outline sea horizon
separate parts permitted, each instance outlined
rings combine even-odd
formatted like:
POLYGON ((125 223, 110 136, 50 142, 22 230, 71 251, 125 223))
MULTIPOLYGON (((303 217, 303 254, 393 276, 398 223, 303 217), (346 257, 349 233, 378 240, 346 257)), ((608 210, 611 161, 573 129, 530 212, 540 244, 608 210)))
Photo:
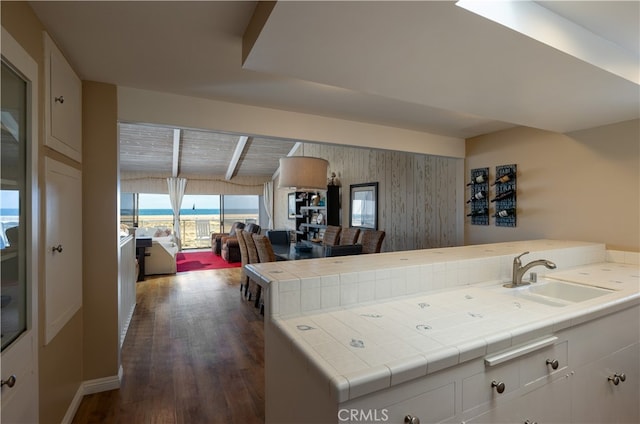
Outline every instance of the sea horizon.
MULTIPOLYGON (((180 209, 180 215, 184 216, 193 215, 220 215, 220 209, 218 208, 211 209, 199 208, 180 209)), ((173 212, 171 209, 161 208, 154 209, 139 209, 138 214, 141 216, 173 216, 173 212)), ((224 212, 228 215, 230 214, 239 215, 255 215, 259 213, 258 209, 252 208, 226 208, 224 212)), ((10 218, 14 218, 18 216, 18 209, 14 208, 0 208, 0 213, 3 217, 10 218)), ((121 210, 121 215, 125 216, 129 216, 131 215, 130 211, 121 210)))
MULTIPOLYGON (((197 215, 220 215, 220 208, 211 209, 189 208, 187 209, 180 209, 180 216, 197 215)), ((141 209, 137 212, 139 216, 160 216, 167 215, 172 216, 174 212, 170 209, 141 209)), ((229 214, 238 215, 255 215, 259 213, 258 209, 252 208, 246 208, 238 209, 226 208, 225 212, 228 216, 229 214)))

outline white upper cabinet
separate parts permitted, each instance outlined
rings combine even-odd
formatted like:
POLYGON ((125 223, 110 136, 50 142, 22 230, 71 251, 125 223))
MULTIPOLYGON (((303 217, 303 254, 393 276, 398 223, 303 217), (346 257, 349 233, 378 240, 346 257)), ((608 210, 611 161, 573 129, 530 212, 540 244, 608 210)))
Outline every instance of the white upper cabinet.
POLYGON ((45 60, 45 91, 47 99, 45 103, 45 145, 79 162, 82 158, 82 86, 81 81, 50 37, 45 31, 44 36, 45 60))

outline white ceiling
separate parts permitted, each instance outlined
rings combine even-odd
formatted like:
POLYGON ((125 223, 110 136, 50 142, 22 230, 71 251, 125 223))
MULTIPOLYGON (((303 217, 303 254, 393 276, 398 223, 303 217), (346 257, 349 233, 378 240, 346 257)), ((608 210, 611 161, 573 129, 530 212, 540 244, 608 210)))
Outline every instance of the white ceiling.
MULTIPOLYGON (((256 1, 66 2, 46 1, 29 3, 82 79, 106 82, 124 86, 323 115, 466 138, 518 125, 565 132, 639 118, 640 40, 640 1, 550 1, 528 2, 529 6, 551 13, 561 22, 579 26, 583 33, 609 44, 634 67, 635 82, 603 67, 612 58, 593 48, 581 46, 587 56, 567 52, 463 9, 451 1, 371 2, 277 2, 243 65, 242 60, 242 37, 252 17, 256 1)), ((565 28, 538 23, 536 29, 562 39, 565 28)))

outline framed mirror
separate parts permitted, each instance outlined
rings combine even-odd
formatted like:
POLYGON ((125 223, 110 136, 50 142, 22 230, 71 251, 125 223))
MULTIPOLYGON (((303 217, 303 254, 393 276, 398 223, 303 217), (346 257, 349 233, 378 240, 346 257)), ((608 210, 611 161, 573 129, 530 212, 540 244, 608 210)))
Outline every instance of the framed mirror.
POLYGON ((372 229, 377 229, 377 212, 378 182, 355 184, 350 185, 350 200, 349 211, 350 221, 349 223, 350 227, 354 227, 372 229))

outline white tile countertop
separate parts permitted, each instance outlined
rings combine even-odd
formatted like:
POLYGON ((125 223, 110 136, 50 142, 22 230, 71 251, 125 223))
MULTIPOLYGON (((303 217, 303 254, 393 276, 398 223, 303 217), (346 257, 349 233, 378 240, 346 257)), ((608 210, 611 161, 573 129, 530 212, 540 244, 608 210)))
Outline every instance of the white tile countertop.
MULTIPOLYGON (((637 263, 627 264, 605 262, 606 252, 601 244, 545 241, 505 243, 438 250, 444 252, 417 251, 343 259, 333 266, 323 262, 337 258, 257 265, 246 269, 251 276, 273 291, 266 300, 269 304, 265 319, 287 338, 293 349, 299 352, 327 381, 330 390, 337 401, 342 402, 414 379, 596 318, 640 303, 640 271, 637 263), (540 251, 559 265, 555 272, 539 266, 533 269, 548 278, 607 288, 611 293, 577 303, 545 304, 514 295, 513 289, 503 288, 514 255, 530 250, 530 257, 523 257, 523 264, 538 258, 534 252, 540 251), (353 302, 349 301, 349 292, 339 291, 339 305, 304 307, 304 287, 309 284, 322 303, 322 290, 336 275, 341 284, 350 280, 356 288, 353 302), (300 306, 284 314, 282 308, 289 292, 300 299, 300 306), (366 282, 361 273, 374 273, 369 289, 358 286, 366 282), (390 263, 397 267, 398 256, 405 257, 406 267, 388 269, 390 263), (491 263, 496 263, 496 270, 479 269, 491 263), (388 281, 394 295, 378 282, 388 281), (431 262, 441 255, 448 257, 445 262, 431 262), (407 287, 407 282, 414 279, 416 287, 407 287), (455 268, 456 279, 446 272, 455 268), (394 284, 403 285, 403 290, 394 290, 394 284), (469 277, 478 266, 475 279, 469 277), (354 268, 363 270, 354 275, 354 268), (472 283, 463 284, 464 278, 472 283), (368 267, 362 264, 371 260, 368 267), (406 271, 413 266, 416 270, 406 271)), ((539 278, 539 285, 544 284, 544 278, 539 278)))

